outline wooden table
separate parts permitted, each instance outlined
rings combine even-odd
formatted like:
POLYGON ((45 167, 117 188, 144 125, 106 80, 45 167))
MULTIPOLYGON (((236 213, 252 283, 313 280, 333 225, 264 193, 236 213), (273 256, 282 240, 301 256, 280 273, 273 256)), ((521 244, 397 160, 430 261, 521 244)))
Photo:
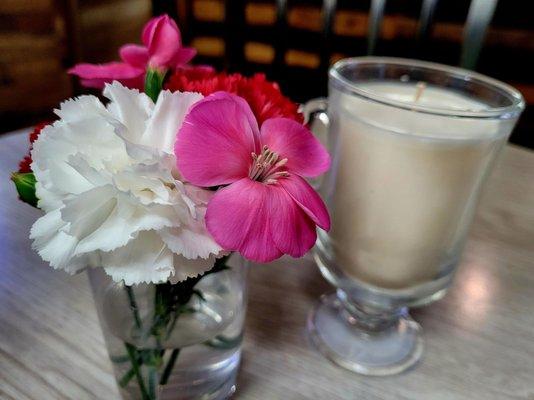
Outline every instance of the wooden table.
MULTIPOLYGON (((250 296, 243 360, 236 399, 275 400, 400 399, 449 400, 534 399, 534 153, 508 145, 492 177, 478 213, 455 283, 445 299, 425 308, 413 311, 413 317, 423 325, 426 345, 424 358, 415 368, 398 376, 383 378, 363 377, 338 368, 323 359, 308 343, 305 333, 305 323, 308 312, 321 293, 331 290, 310 259, 292 261, 285 259, 269 266, 253 266, 250 275, 250 296)), ((0 398, 23 400, 93 399, 112 400, 119 399, 85 273, 73 277, 49 267, 29 248, 28 231, 40 212, 17 201, 14 188, 7 179, 26 149, 26 136, 20 132, 0 137, 0 398)))

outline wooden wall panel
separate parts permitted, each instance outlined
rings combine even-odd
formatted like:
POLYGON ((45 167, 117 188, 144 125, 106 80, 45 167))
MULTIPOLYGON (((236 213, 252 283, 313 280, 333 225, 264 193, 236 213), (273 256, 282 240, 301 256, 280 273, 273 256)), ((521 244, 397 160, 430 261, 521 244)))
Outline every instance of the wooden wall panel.
POLYGON ((65 33, 61 18, 53 0, 1 0, 0 5, 0 115, 3 123, 6 115, 10 116, 20 114, 37 112, 56 105, 71 93, 71 83, 64 71, 63 59, 65 55, 65 33))
POLYGON ((78 26, 67 23, 65 6, 70 0, 0 0, 0 132, 31 124, 42 118, 49 118, 54 107, 73 94, 72 80, 65 72, 71 66, 73 58, 69 47, 70 29, 77 29, 81 45, 76 49, 85 62, 104 62, 118 59, 117 49, 123 44, 129 42, 139 43, 142 26, 151 17, 151 7, 150 0, 78 0, 76 13, 78 26))
POLYGON ((83 59, 88 62, 104 62, 118 59, 118 48, 127 42, 140 43, 140 36, 143 26, 151 16, 150 0, 114 0, 104 2, 85 0, 80 2, 80 19, 82 54, 83 59))

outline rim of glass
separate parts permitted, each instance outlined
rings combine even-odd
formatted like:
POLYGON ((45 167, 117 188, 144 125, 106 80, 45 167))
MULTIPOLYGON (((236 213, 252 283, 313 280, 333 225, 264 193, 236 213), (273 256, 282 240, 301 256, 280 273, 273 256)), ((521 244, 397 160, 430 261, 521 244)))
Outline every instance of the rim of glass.
POLYGON ((525 104, 523 97, 519 91, 511 86, 497 80, 475 72, 458 67, 425 61, 391 57, 370 57, 366 56, 342 59, 334 64, 329 71, 330 78, 342 84, 342 90, 377 103, 398 108, 421 113, 460 118, 491 119, 508 119, 516 117, 523 111, 525 104), (393 65, 431 71, 433 70, 445 73, 456 79, 472 82, 486 87, 509 99, 511 105, 500 107, 490 107, 480 110, 462 110, 433 107, 398 101, 359 87, 350 80, 342 76, 340 70, 348 65, 393 65))

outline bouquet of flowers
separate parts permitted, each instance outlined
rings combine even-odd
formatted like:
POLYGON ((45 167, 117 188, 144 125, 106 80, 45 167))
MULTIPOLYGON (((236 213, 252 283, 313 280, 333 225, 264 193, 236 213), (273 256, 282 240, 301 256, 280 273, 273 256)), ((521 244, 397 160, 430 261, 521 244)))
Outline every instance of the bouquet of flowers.
POLYGON ((304 178, 317 177, 329 168, 329 154, 303 123, 298 106, 282 95, 278 86, 261 75, 246 77, 239 74, 218 73, 210 67, 189 65, 196 51, 182 45, 178 26, 166 15, 149 20, 142 33, 142 45, 128 44, 120 48, 120 61, 100 65, 80 64, 69 70, 87 87, 103 89, 104 102, 95 96, 87 95, 67 100, 55 112, 58 120, 37 126, 30 136, 31 150, 12 177, 21 199, 43 210, 44 214, 32 227, 30 235, 34 249, 53 267, 75 274, 85 269, 100 268, 123 288, 128 297, 137 328, 154 340, 150 349, 125 342, 126 355, 130 365, 120 384, 128 384, 135 376, 142 399, 156 399, 156 384, 164 385, 179 352, 167 353, 163 343, 166 335, 194 295, 203 296, 194 288, 205 276, 224 270, 229 253, 236 252, 253 262, 269 262, 285 254, 300 258, 314 245, 317 227, 328 230, 331 222, 322 200, 304 178), (132 288, 142 283, 155 285, 155 303, 149 324, 142 325, 144 316, 134 316, 139 310, 132 288))

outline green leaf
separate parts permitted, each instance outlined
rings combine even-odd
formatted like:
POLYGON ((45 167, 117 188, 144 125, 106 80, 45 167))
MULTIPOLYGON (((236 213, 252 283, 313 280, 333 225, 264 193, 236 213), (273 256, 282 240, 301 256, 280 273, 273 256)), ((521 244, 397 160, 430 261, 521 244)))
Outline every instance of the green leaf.
POLYGON ((151 69, 149 68, 146 73, 145 80, 145 92, 155 103, 162 89, 165 77, 167 70, 162 71, 157 69, 151 69))
POLYGON ((20 173, 16 172, 11 174, 11 179, 15 185, 20 199, 25 202, 34 207, 37 207, 38 198, 37 198, 35 189, 36 179, 33 173, 20 173))

